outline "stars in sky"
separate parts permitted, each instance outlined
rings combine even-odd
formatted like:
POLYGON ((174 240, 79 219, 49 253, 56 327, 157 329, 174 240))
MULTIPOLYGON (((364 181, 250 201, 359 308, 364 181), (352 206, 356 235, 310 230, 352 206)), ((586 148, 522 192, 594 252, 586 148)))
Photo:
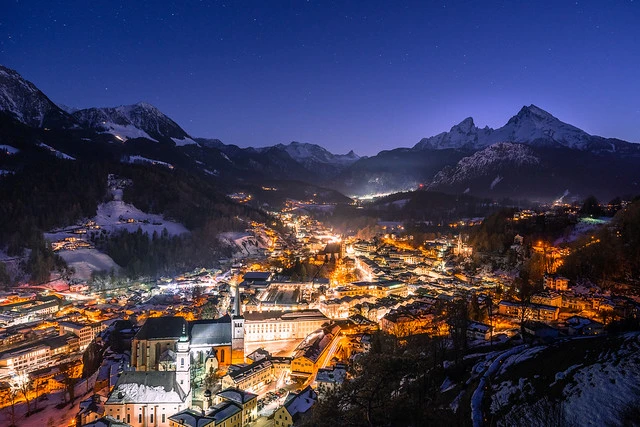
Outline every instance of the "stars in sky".
POLYGON ((420 138, 442 132, 469 115, 480 125, 500 126, 523 105, 535 104, 589 132, 640 142, 639 104, 640 92, 636 74, 640 61, 638 20, 640 13, 638 1, 521 2, 446 2, 402 1, 266 3, 262 1, 234 2, 125 1, 93 2, 74 0, 54 5, 45 0, 25 2, 10 2, 0 17, 0 63, 18 70, 58 102, 78 107, 111 106, 147 100, 154 103, 195 136, 215 137, 239 145, 267 145, 294 140, 318 143, 334 151, 353 149, 360 154, 374 154, 379 150, 415 144, 420 138))

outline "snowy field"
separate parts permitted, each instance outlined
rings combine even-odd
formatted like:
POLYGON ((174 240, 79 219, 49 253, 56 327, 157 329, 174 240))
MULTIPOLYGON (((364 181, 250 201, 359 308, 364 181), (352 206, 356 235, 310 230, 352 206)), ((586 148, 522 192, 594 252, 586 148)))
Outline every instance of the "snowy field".
POLYGON ((20 150, 12 146, 8 145, 0 144, 0 150, 1 152, 5 152, 9 154, 15 154, 19 152, 20 150))
POLYGON ((256 236, 252 233, 248 232, 227 232, 219 234, 219 239, 230 246, 234 249, 234 258, 240 258, 248 256, 253 256, 261 254, 263 250, 267 247, 268 242, 264 241, 266 236, 256 236))
POLYGON ((117 265, 111 257, 95 249, 82 248, 75 250, 62 250, 57 252, 66 262, 68 266, 75 270, 73 277, 82 280, 89 280, 93 271, 100 271, 109 272, 113 270, 117 274, 121 267, 117 265))
POLYGON ((564 388, 565 401, 564 406, 565 417, 570 422, 583 426, 624 426, 620 418, 620 411, 628 405, 637 405, 640 398, 640 334, 636 332, 625 335, 625 341, 619 349, 604 350, 600 358, 601 363, 597 363, 574 371, 572 379, 564 388))

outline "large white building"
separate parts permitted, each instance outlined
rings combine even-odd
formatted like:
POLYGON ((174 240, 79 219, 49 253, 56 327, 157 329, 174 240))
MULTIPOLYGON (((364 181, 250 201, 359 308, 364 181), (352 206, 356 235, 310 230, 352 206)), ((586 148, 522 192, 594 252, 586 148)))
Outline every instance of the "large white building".
POLYGON ((254 312, 248 312, 244 313, 244 345, 273 341, 303 339, 312 332, 322 327, 323 324, 329 323, 330 320, 318 310, 314 309, 286 312, 280 311, 254 312))

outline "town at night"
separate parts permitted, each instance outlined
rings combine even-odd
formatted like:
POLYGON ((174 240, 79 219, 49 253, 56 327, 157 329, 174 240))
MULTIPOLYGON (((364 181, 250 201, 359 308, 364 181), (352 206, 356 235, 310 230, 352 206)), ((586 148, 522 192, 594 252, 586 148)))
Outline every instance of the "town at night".
POLYGON ((262 2, 188 1, 64 3, 10 0, 0 15, 0 425, 16 427, 167 427, 640 426, 640 86, 637 81, 640 5, 633 1, 535 2, 262 2))

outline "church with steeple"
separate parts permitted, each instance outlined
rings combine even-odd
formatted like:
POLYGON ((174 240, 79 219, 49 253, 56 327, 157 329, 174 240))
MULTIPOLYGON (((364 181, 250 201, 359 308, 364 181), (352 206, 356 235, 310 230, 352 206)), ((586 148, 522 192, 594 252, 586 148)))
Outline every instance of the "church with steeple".
POLYGON ((132 370, 121 374, 105 405, 105 414, 134 426, 157 425, 168 425, 168 416, 192 407, 193 387, 200 385, 208 373, 219 368, 224 369, 231 364, 241 364, 245 362, 244 345, 244 334, 245 322, 241 312, 237 286, 233 315, 228 314, 218 319, 189 321, 181 317, 156 317, 147 319, 135 336, 132 341, 131 364, 132 370))

